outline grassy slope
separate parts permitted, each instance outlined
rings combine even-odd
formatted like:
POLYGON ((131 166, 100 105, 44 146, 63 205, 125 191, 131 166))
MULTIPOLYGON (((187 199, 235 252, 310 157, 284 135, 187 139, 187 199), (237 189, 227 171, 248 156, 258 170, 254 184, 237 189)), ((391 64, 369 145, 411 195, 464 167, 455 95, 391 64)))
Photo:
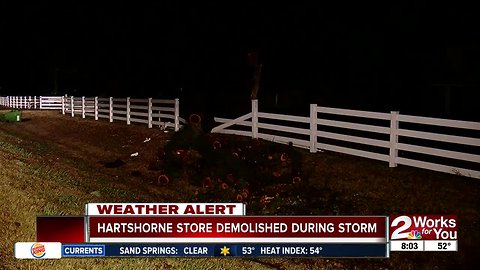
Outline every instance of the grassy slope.
POLYGON ((35 241, 35 216, 40 215, 83 215, 83 203, 100 200, 87 192, 89 188, 79 185, 80 179, 93 180, 87 171, 80 171, 72 167, 60 171, 57 166, 43 161, 41 156, 34 153, 19 145, 26 143, 30 147, 41 147, 32 142, 23 141, 0 131, 0 202, 0 211, 1 215, 0 224, 0 232, 3 237, 0 243, 0 269, 156 269, 228 269, 232 268, 243 269, 269 269, 258 262, 242 260, 201 259, 163 259, 159 258, 151 259, 99 259, 77 260, 73 259, 51 260, 16 260, 13 255, 13 246, 16 241, 35 241))

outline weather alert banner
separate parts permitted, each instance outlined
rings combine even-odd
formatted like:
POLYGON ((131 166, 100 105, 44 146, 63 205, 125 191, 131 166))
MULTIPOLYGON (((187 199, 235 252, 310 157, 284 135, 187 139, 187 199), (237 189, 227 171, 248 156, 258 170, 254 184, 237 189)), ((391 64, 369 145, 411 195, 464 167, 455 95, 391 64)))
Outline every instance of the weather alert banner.
POLYGON ((90 203, 86 205, 86 215, 89 216, 165 216, 174 215, 197 216, 202 215, 225 216, 233 215, 234 216, 246 215, 245 204, 239 203, 90 203))
POLYGON ((38 216, 36 220, 36 241, 41 242, 84 243, 88 238, 87 227, 88 216, 99 216, 103 217, 112 216, 112 217, 119 216, 127 217, 132 216, 220 216, 240 216, 245 215, 245 205, 241 203, 90 203, 85 206, 86 216, 38 216))
POLYGON ((458 234, 458 220, 456 215, 420 215, 392 215, 390 218, 390 225, 391 251, 458 251, 458 246, 457 242, 458 234))

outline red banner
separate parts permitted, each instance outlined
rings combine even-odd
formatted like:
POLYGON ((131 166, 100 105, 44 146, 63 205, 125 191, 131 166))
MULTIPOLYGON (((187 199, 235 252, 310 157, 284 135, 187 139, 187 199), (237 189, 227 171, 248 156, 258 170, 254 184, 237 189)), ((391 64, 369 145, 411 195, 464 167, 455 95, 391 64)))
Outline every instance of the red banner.
POLYGON ((36 220, 36 242, 56 242, 77 243, 81 243, 85 242, 85 216, 39 216, 36 220))
POLYGON ((93 217, 89 217, 90 238, 96 241, 111 241, 115 238, 122 238, 122 241, 127 241, 123 238, 144 238, 169 239, 177 238, 181 239, 204 238, 222 238, 226 240, 246 238, 260 238, 264 239, 285 238, 354 238, 358 239, 367 238, 386 239, 386 217, 372 216, 360 216, 356 217, 348 216, 255 216, 223 217, 219 216, 211 217, 183 217, 179 216, 171 217, 93 217))

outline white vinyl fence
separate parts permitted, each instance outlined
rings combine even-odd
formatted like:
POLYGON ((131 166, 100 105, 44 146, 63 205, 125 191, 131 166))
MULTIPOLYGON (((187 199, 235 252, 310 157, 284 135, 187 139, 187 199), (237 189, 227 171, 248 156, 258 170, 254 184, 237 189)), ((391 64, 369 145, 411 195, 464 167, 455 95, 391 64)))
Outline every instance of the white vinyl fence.
POLYGON ((252 111, 235 119, 215 118, 220 125, 211 130, 215 133, 219 133, 249 136, 286 144, 291 143, 295 146, 309 149, 312 153, 321 150, 332 151, 388 162, 390 167, 395 167, 399 164, 437 171, 461 175, 480 179, 480 123, 454 120, 404 115, 397 112, 384 113, 321 107, 314 104, 310 104, 310 116, 306 117, 258 112, 258 100, 252 100, 252 111))
POLYGON ((62 106, 62 98, 64 97, 58 96, 9 96, 5 97, 0 97, 0 105, 13 108, 24 109, 32 109, 53 110, 61 110, 62 106))
POLYGON ((41 99, 39 99, 43 97, 31 96, 11 96, 7 97, 0 97, 0 105, 3 106, 15 108, 26 109, 40 109, 41 99))
POLYGON ((94 117, 96 121, 100 118, 108 119, 110 122, 117 121, 124 121, 129 125, 132 123, 142 123, 147 124, 149 128, 156 126, 164 128, 171 127, 177 131, 187 122, 179 116, 179 100, 157 99, 150 98, 146 99, 118 98, 108 97, 110 98, 90 97, 64 97, 62 113, 73 116, 77 115, 83 118, 87 116, 94 117))
POLYGON ((26 109, 61 110, 63 114, 73 116, 80 116, 84 118, 87 116, 94 117, 96 121, 100 118, 108 118, 110 122, 117 121, 124 121, 129 125, 132 123, 142 123, 147 124, 149 128, 156 126, 164 128, 172 127, 177 131, 187 122, 179 116, 179 100, 159 99, 154 99, 150 98, 146 99, 118 98, 82 97, 65 96, 47 97, 43 96, 39 97, 11 96, 6 97, 0 97, 0 105, 13 108, 26 109))

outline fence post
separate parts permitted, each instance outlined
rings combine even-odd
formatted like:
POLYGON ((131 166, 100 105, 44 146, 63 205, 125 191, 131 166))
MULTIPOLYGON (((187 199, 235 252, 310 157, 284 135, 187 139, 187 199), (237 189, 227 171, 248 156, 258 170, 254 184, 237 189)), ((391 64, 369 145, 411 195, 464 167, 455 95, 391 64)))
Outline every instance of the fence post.
POLYGON ((94 108, 95 120, 98 120, 98 98, 96 95, 94 103, 94 108))
POLYGON ((28 109, 31 109, 32 105, 31 107, 31 96, 29 96, 28 99, 28 109))
POLYGON ((109 122, 113 122, 113 97, 110 97, 109 100, 109 122))
POLYGON ((74 96, 72 96, 70 97, 71 103, 71 116, 74 117, 74 96))
POLYGON ((130 125, 131 124, 130 117, 130 97, 127 97, 126 100, 126 117, 127 125, 130 125))
POLYGON ((176 98, 175 101, 175 113, 174 111, 175 117, 174 121, 175 127, 175 131, 178 131, 179 129, 179 116, 180 118, 179 113, 179 98, 176 98))
POLYGON ((251 116, 252 122, 252 138, 258 138, 258 101, 259 100, 255 99, 253 100, 252 101, 252 118, 251 116))
POLYGON ((148 128, 152 128, 152 98, 148 98, 148 128))
POLYGON ((399 112, 397 111, 391 111, 390 128, 390 143, 389 148, 390 146, 389 153, 389 167, 396 167, 397 165, 396 160, 398 156, 398 150, 397 146, 398 142, 398 135, 399 123, 398 118, 399 112))
POLYGON ((23 106, 24 104, 23 108, 26 109, 27 109, 27 96, 22 97, 24 98, 24 99, 23 106))
POLYGON ((317 104, 310 104, 310 153, 316 153, 317 151, 317 114, 317 104))
POLYGON ((159 128, 161 128, 165 129, 166 127, 166 125, 164 124, 162 124, 161 110, 159 108, 158 113, 158 118, 159 128))
POLYGON ((65 115, 65 98, 66 97, 62 96, 62 114, 65 115))
POLYGON ((37 99, 35 95, 34 98, 34 109, 37 109, 37 99))
POLYGON ((86 97, 82 96, 82 118, 85 118, 85 98, 86 97))

